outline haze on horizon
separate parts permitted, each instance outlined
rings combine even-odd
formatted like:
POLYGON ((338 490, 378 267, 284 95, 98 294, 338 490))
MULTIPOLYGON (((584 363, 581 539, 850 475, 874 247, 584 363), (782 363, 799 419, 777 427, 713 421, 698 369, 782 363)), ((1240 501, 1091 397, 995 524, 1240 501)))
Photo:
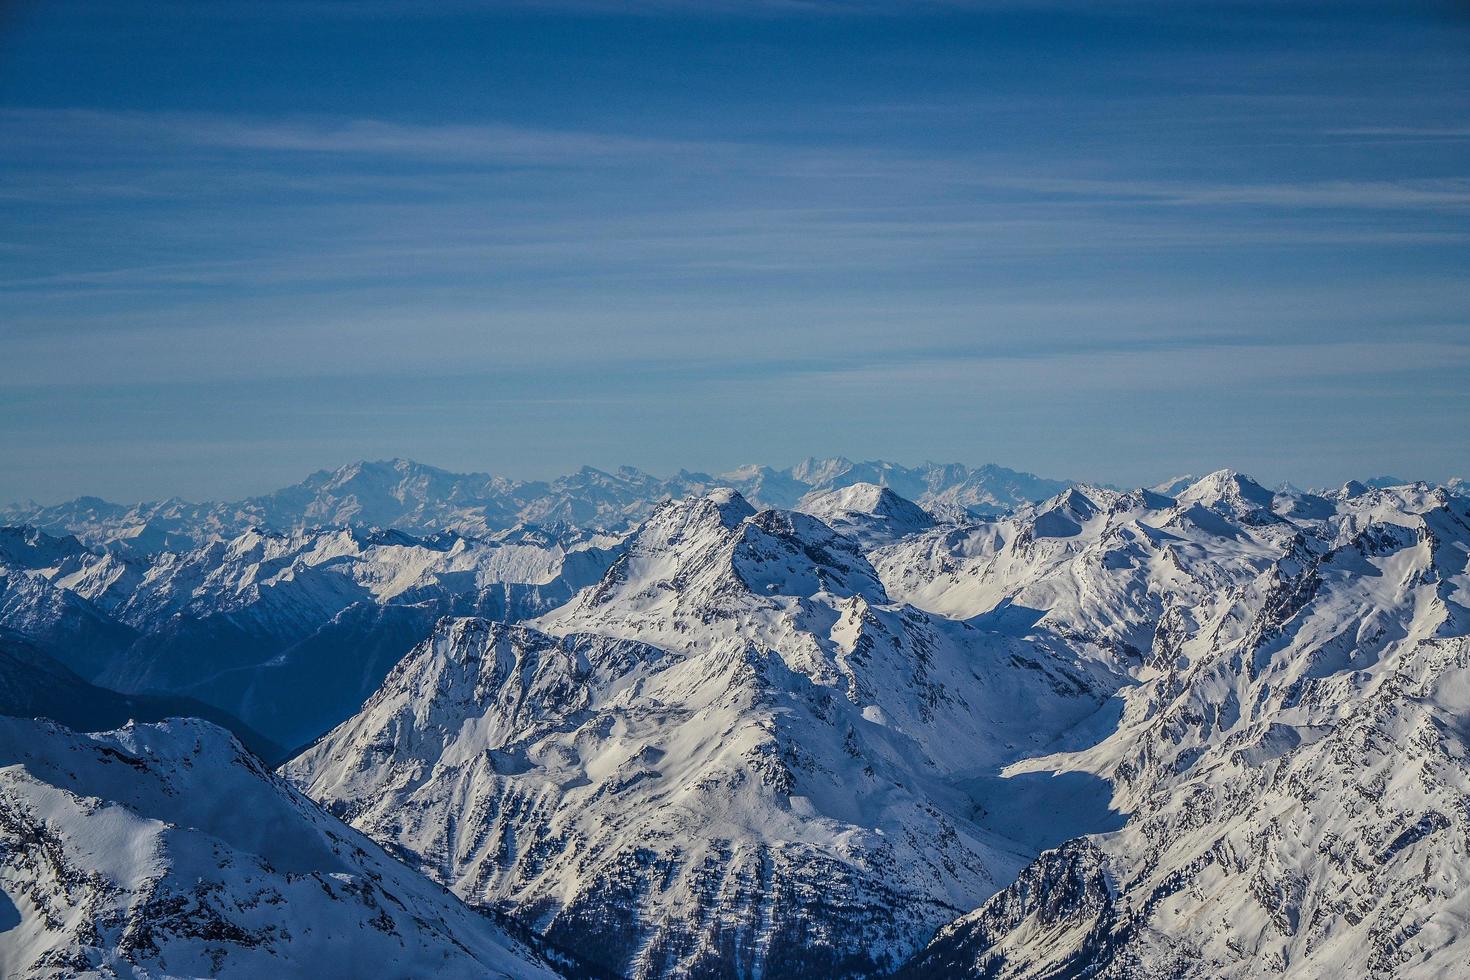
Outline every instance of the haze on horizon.
POLYGON ((980 463, 1129 486, 1230 466, 1268 482, 1326 485, 1382 473, 1441 481, 1470 471, 1470 14, 1461 2, 1158 3, 986 2, 571 0, 415 5, 398 2, 68 2, 6 4, 0 20, 0 498, 231 499, 276 488, 349 460, 405 456, 449 469, 534 478, 591 466, 719 472, 749 461, 785 466, 809 454, 980 463))
MULTIPOLYGON (((636 483, 640 474, 675 484, 684 477, 718 485, 722 476, 737 490, 744 485, 751 467, 764 467, 782 474, 798 473, 803 465, 814 464, 817 472, 823 471, 826 463, 840 463, 843 458, 810 456, 789 466, 750 462, 708 470, 681 469, 670 471, 651 472, 624 465, 604 469, 585 465, 563 472, 529 476, 511 471, 482 468, 457 471, 402 457, 377 460, 358 460, 302 473, 287 484, 256 488, 229 497, 189 498, 176 494, 166 497, 105 499, 106 503, 125 506, 175 501, 203 505, 239 502, 329 484, 352 486, 378 486, 387 491, 425 477, 491 477, 529 485, 539 479, 555 485, 556 478, 566 478, 575 486, 589 470, 594 482, 601 478, 636 483)), ((865 474, 872 463, 897 468, 898 485, 879 480, 911 498, 920 495, 900 485, 915 478, 922 480, 924 470, 932 465, 945 466, 957 464, 979 470, 986 465, 954 460, 911 461, 868 459, 847 459, 858 475, 841 468, 846 475, 837 485, 868 484, 877 478, 865 474)), ((1041 474, 989 462, 1000 468, 1001 486, 1013 475, 1023 486, 1031 480, 1091 485, 1113 490, 1127 490, 1136 488, 1089 479, 1085 475, 1041 474)), ((98 494, 78 494, 70 498, 41 501, 34 500, 0 501, 0 512, 9 507, 15 512, 10 521, 31 522, 26 508, 97 502, 98 494)), ((1185 485, 1209 478, 1212 473, 1176 473, 1135 484, 1139 487, 1173 493, 1185 485)), ((1415 482, 1399 474, 1367 474, 1360 478, 1376 486, 1397 486, 1415 482)), ((1041 489, 1027 497, 1020 488, 1021 499, 1041 499, 1055 491, 1041 489)), ((1335 487, 1298 485, 1279 481, 1296 489, 1332 491, 1335 487)), ((1457 492, 1462 492, 1463 477, 1451 486, 1457 492)))

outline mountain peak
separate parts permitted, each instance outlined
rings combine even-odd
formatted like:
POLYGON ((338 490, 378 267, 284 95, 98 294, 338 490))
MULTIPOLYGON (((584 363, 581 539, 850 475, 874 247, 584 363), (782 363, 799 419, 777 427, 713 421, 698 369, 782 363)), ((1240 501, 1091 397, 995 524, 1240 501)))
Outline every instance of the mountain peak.
POLYGON ((875 572, 854 541, 836 532, 827 524, 810 515, 793 511, 766 510, 746 520, 741 529, 741 536, 731 559, 735 572, 751 591, 758 595, 811 596, 823 591, 845 596, 865 595, 878 602, 887 602, 887 596, 875 572))
POLYGON ((870 483, 857 483, 846 487, 810 492, 799 501, 794 509, 817 517, 835 529, 871 547, 887 543, 934 526, 936 522, 932 514, 888 487, 870 483))
POLYGON ((1220 469, 1204 476, 1174 496, 1183 504, 1198 503, 1211 508, 1221 504, 1252 509, 1270 509, 1274 497, 1273 493, 1249 477, 1230 469, 1220 469))
POLYGON ((792 477, 810 485, 818 486, 837 477, 853 468, 855 464, 844 456, 821 458, 809 456, 791 469, 792 477))
POLYGON ((717 513, 720 522, 724 527, 732 529, 757 512, 755 507, 737 490, 727 487, 716 487, 697 497, 689 498, 695 510, 717 513))
POLYGON ((1190 472, 1176 476, 1147 488, 1153 492, 1163 496, 1174 498, 1180 493, 1197 482, 1200 478, 1190 472))

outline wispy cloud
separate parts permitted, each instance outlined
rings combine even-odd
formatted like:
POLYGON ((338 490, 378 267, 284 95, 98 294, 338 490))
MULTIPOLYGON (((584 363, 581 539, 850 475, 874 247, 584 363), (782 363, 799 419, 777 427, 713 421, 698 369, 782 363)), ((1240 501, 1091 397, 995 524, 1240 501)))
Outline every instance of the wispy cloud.
POLYGON ((1307 180, 1289 183, 1226 183, 1207 181, 1158 181, 996 176, 985 179, 990 184, 1049 196, 1132 205, 1144 203, 1174 206, 1247 206, 1352 210, 1363 209, 1460 210, 1470 207, 1470 177, 1427 180, 1307 180))
MULTIPOLYGON (((1355 210, 1460 210, 1470 206, 1470 176, 1407 180, 1313 179, 1294 181, 1143 180, 1009 172, 1016 166, 996 154, 896 152, 882 145, 806 146, 722 140, 688 140, 604 132, 531 128, 498 123, 418 124, 370 118, 242 118, 221 115, 0 108, 0 128, 13 148, 29 145, 67 153, 125 141, 146 152, 183 145, 236 152, 245 157, 275 154, 350 159, 393 159, 441 165, 603 167, 637 163, 647 171, 716 168, 815 181, 882 181, 911 190, 938 185, 1005 190, 1082 203, 1189 207, 1234 206, 1355 210)), ((1445 139, 1470 138, 1470 129, 1444 128, 1363 128, 1335 131, 1346 134, 1445 139)), ((139 194, 135 183, 88 181, 81 186, 93 193, 139 194)), ((355 180, 404 181, 389 175, 355 176, 347 171, 331 178, 345 185, 355 180)), ((321 190, 324 175, 289 175, 291 179, 321 190)), ((18 181, 0 196, 19 196, 24 181, 18 181)))
MULTIPOLYGON (((1332 401, 1319 443, 1359 454, 1368 428, 1388 447, 1464 457, 1470 174, 1464 155, 1468 98, 1451 39, 1422 15, 1353 2, 1164 0, 915 0, 325 0, 148 4, 147 19, 100 0, 77 15, 61 0, 37 7, 35 38, 93 53, 47 66, 18 59, 9 99, 30 91, 53 107, 0 107, 0 401, 0 442, 29 445, 38 490, 61 459, 135 450, 138 432, 171 432, 155 448, 245 444, 324 419, 357 420, 297 446, 308 467, 339 456, 346 437, 364 453, 421 452, 429 436, 463 447, 491 433, 517 460, 542 451, 578 464, 657 430, 675 455, 742 438, 762 443, 729 452, 771 459, 773 438, 865 453, 937 454, 1011 458, 1038 469, 1081 471, 1079 450, 1109 464, 1174 443, 1218 466, 1222 446, 1292 448, 1280 427, 1332 401), (226 70, 173 50, 183 37, 240 55, 226 70), (894 16, 1006 11, 984 24, 894 16), (122 409, 98 393, 123 385, 122 409)), ((172 493, 179 467, 141 476, 172 493)))
POLYGON ((1326 135, 1338 137, 1348 137, 1369 140, 1396 141, 1455 141, 1470 140, 1470 125, 1452 125, 1448 126, 1365 126, 1328 129, 1323 131, 1326 135))
MULTIPOLYGON (((284 11, 293 16, 330 19, 395 18, 432 18, 511 10, 643 17, 663 15, 768 17, 777 16, 909 16, 963 12, 978 13, 1023 10, 1100 10, 1094 0, 440 0, 436 4, 413 0, 283 0, 267 5, 240 0, 215 0, 203 8, 190 0, 154 0, 153 7, 181 16, 211 16, 229 19, 281 16, 284 11)), ((1113 0, 1105 13, 1155 12, 1170 6, 1223 6, 1249 9, 1259 6, 1259 0, 1113 0)), ((1375 0, 1293 0, 1301 6, 1370 6, 1375 0)), ((104 0, 71 0, 71 6, 82 8, 106 6, 104 0)))
POLYGON ((105 112, 85 109, 53 110, 9 108, 0 110, 0 124, 13 142, 61 149, 81 143, 103 143, 120 139, 143 143, 186 144, 243 151, 399 157, 423 160, 470 161, 516 165, 582 162, 694 152, 708 154, 730 149, 734 144, 701 143, 590 132, 532 128, 492 123, 426 125, 361 118, 256 119, 218 115, 159 112, 105 112))

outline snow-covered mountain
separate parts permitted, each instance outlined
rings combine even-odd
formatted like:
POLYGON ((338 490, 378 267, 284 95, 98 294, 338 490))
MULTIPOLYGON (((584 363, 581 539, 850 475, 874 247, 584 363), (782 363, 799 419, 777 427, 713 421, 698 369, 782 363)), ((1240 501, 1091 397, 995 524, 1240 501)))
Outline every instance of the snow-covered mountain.
POLYGON ((589 467, 550 481, 522 481, 482 474, 458 474, 404 459, 358 463, 315 473, 300 483, 269 494, 232 502, 194 504, 177 499, 126 506, 87 496, 56 505, 18 504, 0 509, 0 522, 77 536, 83 543, 135 555, 188 550, 211 541, 232 538, 254 527, 286 532, 333 526, 394 528, 422 535, 448 530, 479 538, 523 524, 624 531, 645 519, 659 503, 730 485, 761 506, 790 507, 810 491, 840 489, 863 481, 888 487, 905 497, 952 514, 1002 512, 1058 492, 1067 484, 999 467, 928 463, 913 468, 885 462, 856 463, 836 457, 809 460, 783 471, 753 464, 716 477, 684 471, 663 479, 626 466, 609 473, 589 467))
POLYGON ((1470 499, 1451 488, 1354 481, 1334 491, 1269 490, 1230 470, 1126 492, 1096 486, 1027 484, 1013 473, 1004 513, 976 515, 1001 478, 994 471, 837 461, 658 480, 633 471, 583 473, 544 485, 416 473, 412 463, 323 475, 252 515, 339 525, 235 528, 221 518, 199 544, 154 552, 28 528, 0 529, 0 624, 32 644, 0 665, 0 709, 59 713, 26 685, 139 716, 159 704, 139 692, 196 697, 291 745, 332 729, 281 770, 302 791, 474 907, 516 923, 583 970, 632 977, 1186 977, 1460 977, 1470 956, 1470 725, 1470 499))
POLYGON ((835 530, 853 539, 866 549, 882 544, 891 543, 935 526, 938 522, 934 516, 917 505, 901 497, 890 488, 868 483, 858 483, 841 489, 813 491, 800 498, 794 509, 817 517, 835 530))
MULTIPOLYGON (((589 467, 549 482, 512 481, 483 474, 456 474, 402 459, 320 471, 294 487, 233 503, 192 504, 176 499, 127 507, 87 497, 54 507, 11 507, 3 514, 29 523, 0 527, 0 627, 14 630, 90 682, 119 690, 198 698, 285 746, 302 746, 356 709, 398 659, 448 613, 512 622, 555 608, 598 577, 615 555, 620 536, 597 530, 636 525, 664 500, 703 493, 716 484, 715 477, 684 471, 663 480, 625 466, 610 474, 589 467)), ((980 506, 1053 484, 997 467, 909 467, 815 459, 785 471, 749 466, 732 475, 740 485, 784 505, 854 483, 861 475, 963 496, 980 506)), ((922 517, 893 518, 855 517, 877 535, 897 533, 922 517)))
POLYGON ((1125 675, 1110 651, 1078 651, 1047 636, 1017 637, 892 603, 859 544, 805 513, 755 509, 736 492, 726 489, 659 508, 599 584, 531 624, 506 627, 471 619, 450 620, 399 665, 361 712, 285 767, 300 787, 473 903, 513 914, 557 943, 623 976, 842 975, 881 973, 896 967, 941 924, 1006 884, 1036 849, 1004 831, 1007 794, 994 777, 1001 763, 1035 753, 1102 709, 1125 675))
MULTIPOLYGON (((554 940, 628 976, 719 975, 733 963, 762 976, 879 974, 898 965, 952 908, 993 891, 907 965, 913 976, 1158 976, 1373 975, 1424 959, 1426 975, 1470 949, 1457 922, 1470 858, 1443 845, 1464 835, 1463 699, 1470 516, 1462 499, 1424 488, 1277 494, 1224 470, 1165 494, 1078 486, 1004 518, 875 538, 861 521, 843 533, 807 514, 757 510, 731 490, 659 508, 596 587, 521 628, 452 620, 405 661, 363 711, 287 767, 292 779, 370 834, 402 851, 470 902, 513 913, 554 940)), ((878 512, 914 515, 870 488, 806 501, 837 523, 878 512)))
POLYGON ((136 631, 110 616, 105 606, 120 601, 141 580, 142 570, 121 556, 93 554, 73 536, 54 537, 30 527, 0 527, 0 627, 18 634, 87 677, 101 669, 136 639, 136 631), (52 582, 58 578, 86 583, 85 594, 52 582))
POLYGON ((250 529, 233 538, 144 558, 85 548, 75 537, 56 538, 31 528, 0 528, 0 625, 26 638, 87 680, 121 691, 187 695, 228 712, 283 746, 299 746, 345 718, 375 689, 392 665, 444 615, 457 612, 513 621, 555 607, 598 578, 615 556, 616 538, 521 526, 486 538, 466 538, 448 531, 422 538, 397 531, 339 528, 287 533, 250 529))
POLYGON ((531 950, 325 813, 263 767, 226 732, 205 722, 178 719, 84 736, 50 723, 0 717, 0 974, 9 977, 380 977, 551 978, 557 975, 531 950))
MULTIPOLYGON (((1086 773, 1112 783, 1114 805, 1132 814, 1123 829, 1049 850, 1005 890, 940 934, 904 975, 912 977, 1463 977, 1470 955, 1465 924, 1470 913, 1470 727, 1470 573, 1470 505, 1440 489, 1345 487, 1321 519, 1274 523, 1258 489, 1225 474, 1200 482, 1180 496, 1228 521, 1238 543, 1271 554, 1270 564, 1250 582, 1215 589, 1215 603, 1179 607, 1161 616, 1141 684, 1124 692, 1125 709, 1116 730, 1092 748, 1025 761, 1011 771, 1086 773)), ((1321 513, 1321 508, 1277 497, 1273 510, 1321 513)), ((1180 567, 1198 581, 1197 561, 1180 567)))

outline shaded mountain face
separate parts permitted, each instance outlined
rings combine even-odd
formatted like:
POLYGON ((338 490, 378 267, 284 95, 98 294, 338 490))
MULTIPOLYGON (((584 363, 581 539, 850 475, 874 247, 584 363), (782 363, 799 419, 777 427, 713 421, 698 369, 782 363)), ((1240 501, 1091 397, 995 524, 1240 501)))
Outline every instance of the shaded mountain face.
POLYGON ((840 457, 823 460, 811 459, 786 470, 750 465, 717 477, 684 471, 663 479, 626 466, 609 473, 589 467, 551 481, 519 481, 482 474, 459 474, 403 459, 357 463, 313 474, 295 486, 234 502, 194 504, 176 499, 125 506, 87 497, 52 506, 21 504, 0 509, 0 521, 76 535, 83 543, 133 555, 186 551, 210 541, 232 538, 254 527, 286 532, 337 526, 395 528, 421 535, 447 530, 479 538, 523 524, 626 531, 646 518, 659 503, 730 485, 761 506, 792 508, 804 494, 866 482, 890 488, 898 494, 951 515, 1002 512, 1061 491, 1067 484, 991 465, 972 468, 959 464, 925 464, 913 468, 885 462, 855 463, 840 457))
POLYGON ((205 718, 236 732, 243 744, 267 761, 283 761, 287 750, 258 734, 236 718, 208 704, 188 698, 152 695, 127 695, 90 684, 38 648, 14 634, 0 631, 0 715, 30 718, 47 718, 79 731, 100 731, 116 728, 131 721, 152 722, 179 716, 205 718))
POLYGON ((483 540, 447 533, 416 538, 404 532, 346 528, 284 534, 255 529, 181 553, 166 552, 144 559, 84 548, 74 537, 56 538, 30 528, 0 528, 0 627, 9 628, 92 683, 130 693, 190 697, 237 718, 279 745, 299 747, 354 712, 394 665, 444 614, 461 613, 512 621, 556 607, 599 576, 616 555, 616 539, 522 526, 483 540))
MULTIPOLYGON (((1132 814, 1123 829, 1046 852, 1009 887, 939 934, 904 974, 913 977, 1445 977, 1462 975, 1469 951, 1463 925, 1470 910, 1470 864, 1465 855, 1470 774, 1466 724, 1470 686, 1470 507, 1463 498, 1420 486, 1378 490, 1359 485, 1338 496, 1331 517, 1284 526, 1257 522, 1237 540, 1279 538, 1279 556, 1248 584, 1227 590, 1215 604, 1161 616, 1150 671, 1124 695, 1126 706, 1116 730, 1090 749, 1026 761, 1022 768, 1087 773, 1112 783, 1114 804, 1132 814)), ((1215 500, 1192 494, 1199 504, 1231 513, 1251 499, 1224 486, 1215 500)))
POLYGON ((224 731, 204 722, 180 719, 85 736, 49 723, 0 717, 0 974, 20 977, 115 977, 411 976, 552 978, 556 975, 539 957, 493 924, 383 853, 379 847, 325 813, 268 771, 224 731))
POLYGON ((52 536, 31 527, 0 527, 0 629, 7 629, 87 676, 100 671, 138 638, 135 629, 111 615, 108 608, 123 600, 142 579, 142 567, 117 555, 94 555, 73 536, 52 536), (82 590, 67 586, 75 582, 82 590))

